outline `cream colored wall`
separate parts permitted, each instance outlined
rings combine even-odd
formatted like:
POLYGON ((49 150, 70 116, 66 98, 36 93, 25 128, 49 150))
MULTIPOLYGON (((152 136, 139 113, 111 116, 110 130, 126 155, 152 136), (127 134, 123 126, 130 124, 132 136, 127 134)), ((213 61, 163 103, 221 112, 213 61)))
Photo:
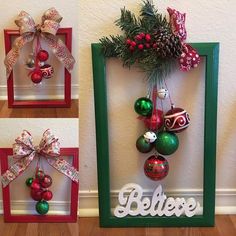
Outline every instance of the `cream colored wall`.
MULTIPOLYGON (((72 40, 72 52, 73 56, 77 59, 77 62, 72 73, 72 98, 78 98, 78 49, 79 45, 78 43, 79 27, 78 29, 79 21, 78 17, 79 5, 79 0, 70 0, 66 1, 60 0, 54 0, 42 1, 34 0, 30 1, 24 0, 20 1, 16 0, 8 1, 0 0, 0 5, 2 9, 0 19, 0 59, 0 99, 6 99, 6 86, 5 69, 3 61, 5 56, 4 38, 3 29, 17 29, 17 27, 14 22, 14 21, 21 10, 28 12, 34 19, 37 24, 41 22, 41 17, 44 12, 51 7, 55 7, 63 17, 63 19, 61 23, 61 27, 73 27, 72 40)), ((56 62, 51 55, 48 62, 53 65, 57 75, 57 79, 52 78, 48 81, 40 86, 35 87, 32 83, 29 83, 26 71, 25 76, 23 75, 19 81, 14 81, 18 84, 18 88, 19 94, 23 97, 31 97, 36 95, 39 98, 45 98, 44 94, 46 95, 62 97, 63 93, 64 77, 63 70, 60 70, 61 66, 56 62), (58 92, 54 93, 56 89, 58 92)), ((18 64, 24 67, 25 56, 20 58, 18 64)), ((23 55, 28 46, 23 49, 23 55)), ((19 74, 19 72, 15 74, 19 74)))
MULTIPOLYGON (((161 13, 165 13, 168 6, 187 13, 187 29, 189 42, 220 42, 219 81, 217 155, 217 176, 216 180, 218 212, 225 211, 225 206, 236 206, 236 171, 235 146, 236 130, 234 119, 235 115, 234 108, 236 104, 235 90, 236 86, 235 79, 236 69, 234 65, 236 56, 235 40, 236 36, 236 29, 232 26, 236 23, 235 16, 236 2, 232 0, 218 0, 214 1, 194 0, 185 1, 177 0, 154 1, 161 13)), ((90 43, 98 42, 100 37, 120 33, 118 28, 113 23, 120 13, 120 9, 125 5, 127 9, 138 12, 140 1, 132 0, 115 0, 111 1, 105 0, 94 1, 88 0, 80 0, 79 17, 79 53, 80 61, 79 65, 80 89, 80 131, 81 191, 81 198, 80 205, 82 214, 94 214, 93 210, 89 213, 88 208, 96 208, 97 190, 96 153, 95 126, 91 55, 90 43)), ((155 184, 144 176, 142 169, 143 163, 145 158, 136 151, 134 146, 136 139, 143 129, 143 125, 136 120, 136 115, 133 111, 133 101, 144 94, 141 88, 142 82, 142 76, 135 69, 130 71, 123 69, 120 63, 114 59, 108 62, 108 83, 110 134, 110 148, 112 175, 111 190, 116 191, 125 183, 133 181, 141 184, 148 189, 152 189, 155 184)), ((186 108, 191 113, 191 126, 186 132, 179 135, 181 144, 180 148, 174 157, 169 158, 171 166, 170 174, 163 183, 166 187, 177 191, 183 189, 191 191, 202 187, 202 172, 203 108, 204 89, 203 80, 203 65, 195 71, 184 75, 178 72, 169 79, 170 89, 175 100, 178 105, 186 108)))

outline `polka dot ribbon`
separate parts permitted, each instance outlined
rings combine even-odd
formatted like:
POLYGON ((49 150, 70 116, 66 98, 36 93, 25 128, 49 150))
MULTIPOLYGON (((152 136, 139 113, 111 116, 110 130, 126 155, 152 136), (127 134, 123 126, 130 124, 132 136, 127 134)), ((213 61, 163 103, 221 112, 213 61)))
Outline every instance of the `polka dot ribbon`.
POLYGON ((186 33, 185 23, 186 15, 185 13, 181 13, 175 9, 167 8, 170 17, 170 21, 172 32, 179 37, 182 43, 183 51, 179 59, 180 69, 180 70, 184 71, 188 71, 192 68, 196 68, 199 65, 200 61, 200 57, 196 50, 193 48, 188 44, 184 43, 187 37, 187 31, 186 33))

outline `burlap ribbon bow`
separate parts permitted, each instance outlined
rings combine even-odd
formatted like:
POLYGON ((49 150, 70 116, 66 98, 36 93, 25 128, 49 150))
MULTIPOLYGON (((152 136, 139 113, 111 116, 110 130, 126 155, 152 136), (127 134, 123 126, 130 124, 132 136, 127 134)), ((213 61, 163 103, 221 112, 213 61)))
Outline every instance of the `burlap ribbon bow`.
POLYGON ((7 73, 7 78, 9 77, 12 70, 18 59, 20 54, 20 50, 23 48, 26 43, 33 41, 36 36, 40 36, 47 44, 54 54, 58 59, 65 67, 69 72, 72 70, 75 62, 75 60, 62 40, 56 37, 57 30, 59 29, 62 18, 58 12, 55 8, 50 8, 43 14, 42 19, 42 23, 37 25, 35 23, 32 17, 25 11, 21 11, 16 20, 14 21, 19 28, 20 35, 14 42, 11 49, 5 58, 4 63, 6 67, 7 73))
POLYGON ((50 128, 44 132, 39 145, 35 147, 33 144, 33 139, 31 135, 28 131, 24 130, 21 135, 15 141, 13 145, 13 157, 18 159, 2 176, 1 180, 4 188, 9 184, 9 183, 15 179, 22 173, 23 173, 36 157, 45 157, 48 163, 49 164, 61 173, 69 177, 72 181, 79 182, 79 172, 72 166, 67 162, 60 157, 60 144, 57 138, 52 134, 50 128))

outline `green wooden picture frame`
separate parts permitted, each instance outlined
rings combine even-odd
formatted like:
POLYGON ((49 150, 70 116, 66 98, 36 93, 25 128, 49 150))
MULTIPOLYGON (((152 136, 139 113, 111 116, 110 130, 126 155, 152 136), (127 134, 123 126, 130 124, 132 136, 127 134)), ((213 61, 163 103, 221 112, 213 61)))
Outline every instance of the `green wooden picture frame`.
POLYGON ((217 99, 218 77, 219 43, 193 43, 191 44, 198 52, 201 57, 205 57, 205 106, 204 129, 204 164, 203 199, 203 214, 190 217, 183 216, 179 217, 167 217, 137 216, 135 217, 129 216, 122 218, 117 218, 111 214, 110 185, 109 160, 109 152, 107 104, 106 68, 106 59, 102 53, 100 44, 96 43, 92 45, 93 80, 94 84, 95 111, 96 121, 97 162, 98 178, 99 204, 100 227, 146 227, 165 226, 172 227, 195 226, 214 226, 215 204, 215 181, 216 159, 216 137, 217 115, 217 99))

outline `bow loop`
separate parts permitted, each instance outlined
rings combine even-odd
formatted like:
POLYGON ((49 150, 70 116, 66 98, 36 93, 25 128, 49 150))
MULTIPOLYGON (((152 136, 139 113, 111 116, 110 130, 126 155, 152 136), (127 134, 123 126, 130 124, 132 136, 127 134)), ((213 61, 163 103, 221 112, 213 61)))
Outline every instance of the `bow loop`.
POLYGON ((41 32, 46 33, 53 34, 51 35, 56 35, 57 32, 60 27, 60 24, 58 22, 51 20, 45 20, 43 24, 42 24, 40 28, 41 32))
POLYGON ((61 22, 63 18, 59 13, 54 7, 51 8, 44 12, 43 16, 42 17, 42 26, 46 20, 49 20, 54 21, 58 23, 60 23, 61 22))
POLYGON ((53 134, 52 133, 50 129, 49 129, 45 131, 39 145, 40 153, 49 157, 56 157, 60 156, 60 144, 57 137, 53 134))
POLYGON ((34 33, 36 31, 35 24, 35 23, 33 19, 27 12, 23 11, 22 10, 15 21, 16 25, 20 28, 19 29, 21 35, 27 33, 34 33))

